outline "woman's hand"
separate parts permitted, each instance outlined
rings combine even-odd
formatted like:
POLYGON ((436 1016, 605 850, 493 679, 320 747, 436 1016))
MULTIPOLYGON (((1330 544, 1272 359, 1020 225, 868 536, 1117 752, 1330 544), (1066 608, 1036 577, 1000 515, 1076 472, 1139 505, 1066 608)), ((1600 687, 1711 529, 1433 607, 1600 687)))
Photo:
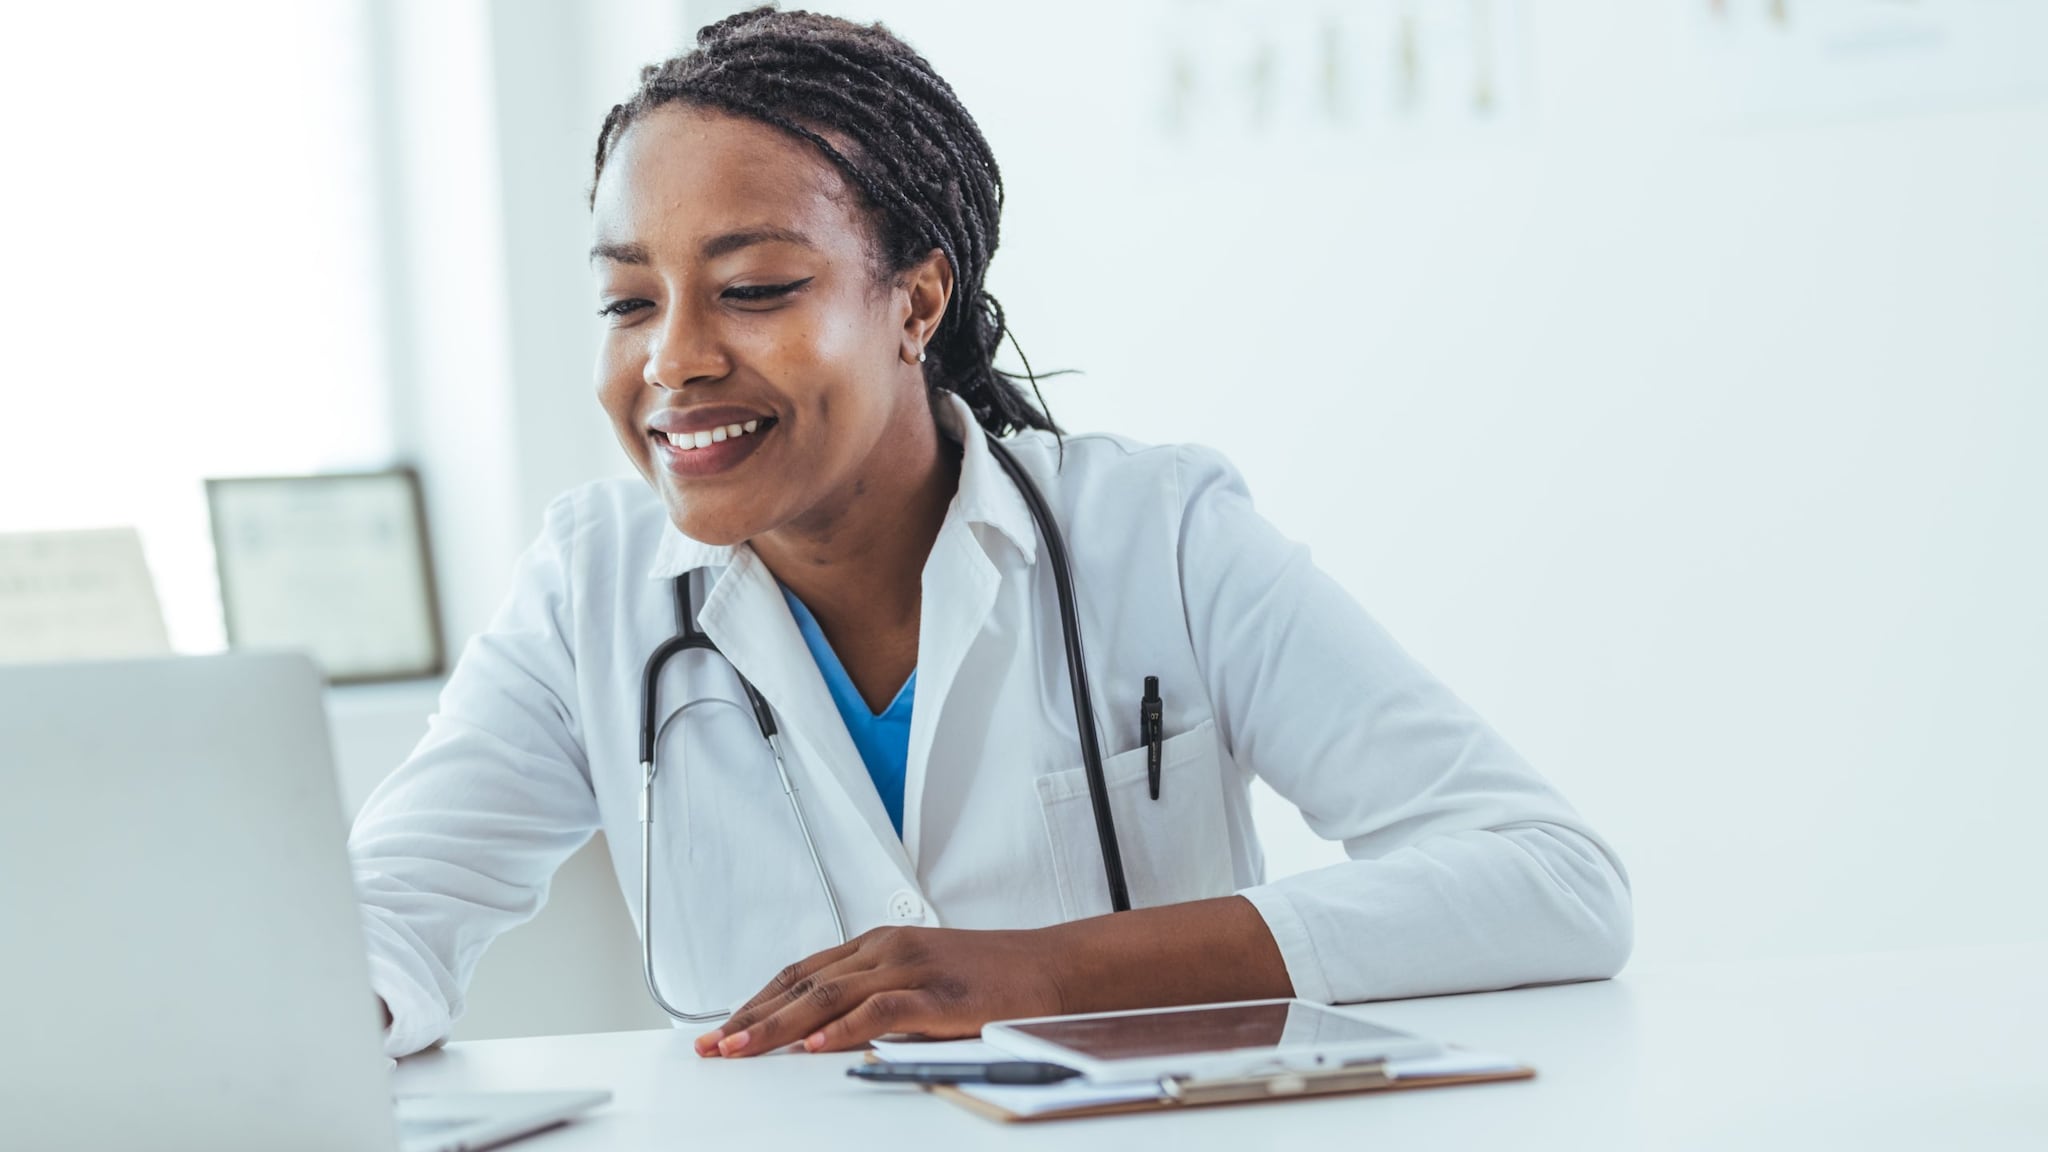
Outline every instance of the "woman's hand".
POLYGON ((890 1033, 913 1033, 937 1038, 974 1037, 988 1021, 1050 1015, 1293 996, 1293 987, 1275 941, 1256 909, 1243 897, 1231 896, 1103 916, 1031 930, 968 930, 902 927, 880 928, 786 968, 720 1028, 696 1039, 696 1051, 703 1056, 755 1055, 800 1042, 809 1051, 844 1050, 890 1033))
POLYGON ((1067 1010, 1051 958, 1057 954, 1046 930, 994 931, 907 927, 879 928, 787 967, 718 1029, 696 1039, 696 1051, 703 1056, 755 1055, 798 1042, 811 1052, 855 1048, 888 1033, 912 1033, 941 1038, 975 1036, 986 1021, 1059 1014, 1067 1010))

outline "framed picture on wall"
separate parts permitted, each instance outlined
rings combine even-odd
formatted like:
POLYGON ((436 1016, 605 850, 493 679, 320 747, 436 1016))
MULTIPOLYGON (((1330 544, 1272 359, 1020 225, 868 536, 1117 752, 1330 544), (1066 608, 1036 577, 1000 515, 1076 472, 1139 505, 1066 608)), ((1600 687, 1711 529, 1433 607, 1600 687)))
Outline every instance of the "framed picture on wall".
POLYGON ((231 648, 295 648, 309 652, 336 684, 437 676, 444 670, 444 652, 420 486, 411 468, 386 471, 289 477, 216 478, 206 480, 226 634, 231 648))

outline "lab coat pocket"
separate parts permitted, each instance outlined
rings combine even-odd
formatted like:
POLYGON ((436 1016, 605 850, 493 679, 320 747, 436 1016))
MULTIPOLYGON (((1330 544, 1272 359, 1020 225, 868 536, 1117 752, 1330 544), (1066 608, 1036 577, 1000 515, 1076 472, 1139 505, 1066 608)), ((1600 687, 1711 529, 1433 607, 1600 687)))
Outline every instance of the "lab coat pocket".
MULTIPOLYGON (((1132 907, 1158 906, 1229 894, 1235 890, 1226 820, 1220 751, 1213 719, 1161 743, 1161 789, 1157 801, 1150 796, 1147 749, 1142 746, 1105 759, 1104 774, 1132 907)), ((1072 919, 1111 912, 1104 862, 1084 767, 1037 777, 1036 783, 1064 915, 1072 919)))

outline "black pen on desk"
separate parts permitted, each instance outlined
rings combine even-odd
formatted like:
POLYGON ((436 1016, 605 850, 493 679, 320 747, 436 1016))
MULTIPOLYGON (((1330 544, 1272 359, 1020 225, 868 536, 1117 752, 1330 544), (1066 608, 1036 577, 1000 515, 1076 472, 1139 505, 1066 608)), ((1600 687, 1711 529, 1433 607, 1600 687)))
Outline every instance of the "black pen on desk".
POLYGON ((1144 682, 1144 694, 1141 700, 1141 737, 1147 748, 1147 768, 1150 798, 1155 801, 1160 798, 1161 780, 1161 745, 1163 738, 1162 702, 1158 694, 1158 676, 1146 676, 1144 682))
POLYGON ((1043 1085, 1057 1083, 1081 1075, 1077 1070, 1051 1063, 1028 1061, 1006 1061, 993 1063, 965 1062, 921 1063, 881 1062, 856 1065, 847 1070, 847 1076, 870 1081, 933 1084, 981 1083, 1016 1085, 1043 1085))

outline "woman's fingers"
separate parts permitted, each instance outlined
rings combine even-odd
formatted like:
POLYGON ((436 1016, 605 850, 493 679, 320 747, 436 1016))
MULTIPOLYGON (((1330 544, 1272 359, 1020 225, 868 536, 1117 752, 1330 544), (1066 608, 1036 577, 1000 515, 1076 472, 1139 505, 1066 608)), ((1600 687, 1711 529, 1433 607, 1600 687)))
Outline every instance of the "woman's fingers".
POLYGON ((903 974, 900 970, 868 969, 831 974, 811 980, 802 994, 727 1035, 717 1049, 721 1056, 755 1055, 773 1051, 789 1044, 803 1042, 840 1019, 865 1012, 876 999, 913 994, 903 991, 903 974))
POLYGON ((896 989, 879 992, 866 998, 858 1007, 837 1017, 805 1037, 804 1046, 810 1052, 838 1051, 860 1047, 881 1036, 899 1032, 916 1033, 935 1039, 969 1037, 979 1035, 979 1023, 950 1017, 928 992, 896 989))
POLYGON ((733 1013, 720 1027, 697 1038, 694 1046, 698 1054, 707 1056, 718 1052, 723 1040, 748 1027, 750 1023, 781 1007, 787 1001, 808 991, 820 974, 854 957, 860 945, 856 939, 822 951, 783 969, 759 992, 733 1013))
POLYGON ((820 990, 835 987, 837 982, 856 973, 873 970, 873 965, 857 955, 827 965, 801 977, 772 995, 758 996, 746 1007, 737 1011, 716 1031, 699 1040, 697 1047, 700 1054, 730 1055, 742 1046, 759 1050, 757 1045, 737 1043, 738 1034, 755 1029, 760 1022, 793 1005, 812 1001, 824 1006, 837 992, 820 990))
POLYGON ((766 986, 734 1013, 735 1018, 783 996, 800 983, 827 967, 854 956, 860 949, 860 939, 855 939, 821 951, 781 970, 766 986))

